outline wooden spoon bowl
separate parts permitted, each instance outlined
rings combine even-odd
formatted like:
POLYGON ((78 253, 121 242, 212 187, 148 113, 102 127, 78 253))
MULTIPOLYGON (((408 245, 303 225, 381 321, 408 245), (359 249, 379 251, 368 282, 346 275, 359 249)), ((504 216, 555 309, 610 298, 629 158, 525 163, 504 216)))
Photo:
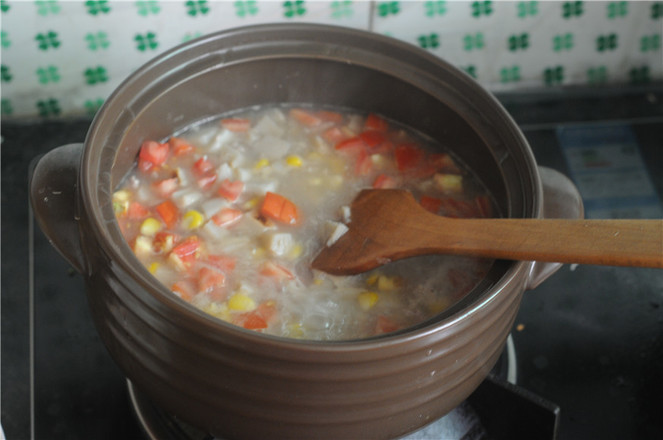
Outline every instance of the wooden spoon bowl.
POLYGON ((483 218, 479 219, 461 219, 444 217, 432 214, 421 206, 408 191, 395 189, 362 190, 352 203, 349 230, 330 246, 323 248, 312 264, 312 268, 336 275, 346 275, 364 272, 392 261, 414 256, 432 254, 449 254, 515 260, 663 268, 663 220, 595 220, 483 218))

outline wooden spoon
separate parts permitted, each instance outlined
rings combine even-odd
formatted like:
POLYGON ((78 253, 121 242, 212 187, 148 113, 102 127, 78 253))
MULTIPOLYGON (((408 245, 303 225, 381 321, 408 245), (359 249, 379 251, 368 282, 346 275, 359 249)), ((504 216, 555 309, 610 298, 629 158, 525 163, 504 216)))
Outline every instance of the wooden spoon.
POLYGON ((425 254, 450 254, 516 260, 663 268, 663 220, 586 220, 548 219, 460 219, 437 216, 424 209, 408 191, 395 189, 363 190, 351 204, 351 217, 348 231, 329 247, 325 247, 313 261, 312 267, 331 274, 342 275, 361 273, 395 260, 425 254))

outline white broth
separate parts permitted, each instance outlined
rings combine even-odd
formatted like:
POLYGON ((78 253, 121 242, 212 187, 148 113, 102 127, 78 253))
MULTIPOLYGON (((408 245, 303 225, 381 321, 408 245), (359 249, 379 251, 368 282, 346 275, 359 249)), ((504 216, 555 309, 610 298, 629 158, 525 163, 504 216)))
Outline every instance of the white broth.
POLYGON ((316 108, 271 106, 251 109, 201 124, 165 141, 145 141, 141 147, 136 168, 113 195, 115 213, 122 232, 141 263, 174 294, 210 315, 245 328, 278 336, 318 340, 346 340, 368 337, 408 327, 434 316, 460 299, 484 277, 491 263, 487 260, 446 256, 419 257, 392 263, 362 275, 339 277, 311 270, 310 263, 320 250, 343 234, 352 214, 348 207, 360 189, 398 187, 409 189, 424 207, 438 214, 456 217, 491 216, 492 202, 477 180, 438 145, 416 133, 374 114, 363 115, 316 108))

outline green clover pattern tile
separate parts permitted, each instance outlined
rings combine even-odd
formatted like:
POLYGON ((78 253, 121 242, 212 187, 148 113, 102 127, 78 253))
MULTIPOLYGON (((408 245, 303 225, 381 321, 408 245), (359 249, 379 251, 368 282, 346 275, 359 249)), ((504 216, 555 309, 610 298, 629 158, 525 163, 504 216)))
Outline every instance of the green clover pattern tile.
POLYGON ((411 1, 377 0, 277 0, 137 0, 125 1, 103 0, 0 0, 2 65, 2 117, 37 116, 55 118, 77 113, 91 115, 97 112, 110 92, 134 69, 173 46, 221 29, 257 23, 307 21, 359 28, 400 39, 442 58, 459 67, 490 90, 516 90, 522 87, 563 87, 568 85, 639 84, 663 80, 663 1, 581 1, 415 0, 411 1), (33 41, 17 50, 17 41, 33 41))

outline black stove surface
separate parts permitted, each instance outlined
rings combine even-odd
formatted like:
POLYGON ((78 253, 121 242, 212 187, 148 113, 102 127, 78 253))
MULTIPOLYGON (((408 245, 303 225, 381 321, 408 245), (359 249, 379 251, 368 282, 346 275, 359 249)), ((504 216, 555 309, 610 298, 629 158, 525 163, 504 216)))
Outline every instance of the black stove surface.
MULTIPOLYGON (((2 122, 2 425, 8 439, 100 439, 139 438, 143 435, 129 406, 126 382, 97 337, 87 309, 82 279, 55 251, 32 222, 27 199, 28 166, 35 157, 59 145, 83 140, 91 120, 9 122, 2 122)), ((560 406, 561 410, 557 439, 663 438, 663 320, 663 270, 590 266, 566 266, 535 290, 525 294, 512 334, 517 360, 517 385, 522 388, 560 406)), ((557 91, 550 93, 499 96, 529 140, 539 164, 557 169, 579 181, 589 214, 603 215, 607 212, 626 212, 634 216, 646 216, 660 208, 663 197, 663 90, 659 85, 645 89, 557 91), (593 160, 596 152, 612 155, 629 154, 630 167, 608 166, 604 174, 620 175, 625 181, 636 180, 636 194, 622 194, 624 185, 612 185, 612 194, 597 194, 587 182, 606 177, 572 160, 577 151, 593 160), (615 131, 623 144, 618 153, 603 145, 599 134, 607 127, 615 131), (586 151, 587 143, 596 142, 595 150, 586 151), (584 145, 573 144, 581 138, 584 145)), ((479 413, 491 398, 478 395, 492 388, 489 397, 510 386, 497 379, 484 382, 471 401, 479 413)), ((492 438, 502 438, 508 427, 491 426, 492 438)), ((526 419, 533 417, 527 408, 513 409, 509 412, 526 419)), ((518 417, 509 417, 501 425, 518 425, 518 417)))

